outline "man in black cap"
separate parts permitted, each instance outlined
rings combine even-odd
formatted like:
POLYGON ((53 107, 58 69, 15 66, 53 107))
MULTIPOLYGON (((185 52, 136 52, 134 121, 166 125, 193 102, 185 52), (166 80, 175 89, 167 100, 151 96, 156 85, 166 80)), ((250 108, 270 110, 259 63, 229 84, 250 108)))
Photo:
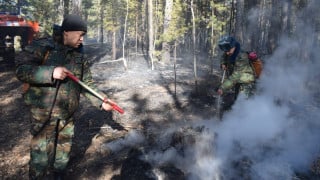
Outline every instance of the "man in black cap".
MULTIPOLYGON (((70 152, 74 133, 74 121, 73 116, 77 109, 79 104, 80 93, 87 97, 96 106, 106 111, 110 111, 113 108, 107 103, 102 102, 89 92, 81 88, 78 84, 67 78, 67 73, 73 74, 89 86, 97 91, 92 79, 88 61, 84 55, 82 49, 83 37, 87 31, 87 25, 78 15, 67 15, 64 19, 61 28, 61 33, 62 39, 58 42, 51 39, 46 39, 34 40, 31 45, 27 46, 17 59, 16 77, 21 81, 29 84, 29 88, 27 88, 24 97, 25 103, 30 106, 31 112, 31 127, 30 131, 33 136, 31 142, 29 169, 29 173, 30 179, 42 179, 48 175, 54 174, 56 177, 60 177, 63 173, 69 161, 70 152)), ((101 95, 103 93, 98 91, 101 95)))

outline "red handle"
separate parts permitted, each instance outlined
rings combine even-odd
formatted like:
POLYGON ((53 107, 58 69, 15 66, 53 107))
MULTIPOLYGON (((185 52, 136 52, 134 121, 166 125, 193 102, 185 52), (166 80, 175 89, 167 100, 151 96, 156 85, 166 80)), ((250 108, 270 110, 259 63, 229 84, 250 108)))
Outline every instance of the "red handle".
POLYGON ((114 104, 112 105, 111 105, 113 109, 117 111, 121 114, 124 114, 124 110, 122 109, 118 106, 114 104))
POLYGON ((66 73, 69 78, 78 83, 80 81, 77 77, 70 73, 66 73))
POLYGON ((82 82, 75 76, 70 73, 67 73, 67 76, 72 80, 79 84, 86 89, 95 95, 104 102, 110 104, 114 110, 115 110, 122 114, 124 113, 124 110, 122 109, 116 104, 110 101, 106 98, 102 98, 104 97, 102 96, 88 86, 86 85, 82 82))
POLYGON ((110 101, 106 98, 103 100, 104 102, 110 104, 114 110, 115 110, 122 114, 124 113, 124 110, 121 108, 116 104, 110 101))

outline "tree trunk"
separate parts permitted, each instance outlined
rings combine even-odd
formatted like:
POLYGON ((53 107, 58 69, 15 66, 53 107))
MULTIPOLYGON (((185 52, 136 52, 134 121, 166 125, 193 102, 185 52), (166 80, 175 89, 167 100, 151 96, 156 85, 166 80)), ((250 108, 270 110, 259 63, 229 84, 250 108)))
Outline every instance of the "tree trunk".
POLYGON ((231 2, 231 6, 230 15, 229 22, 228 33, 231 34, 235 34, 235 16, 236 12, 235 8, 236 9, 235 5, 235 1, 237 2, 237 0, 233 0, 231 2))
POLYGON ((193 6, 193 0, 191 0, 190 5, 192 17, 192 30, 193 46, 193 55, 194 69, 194 73, 195 83, 196 91, 198 94, 198 82, 197 69, 197 65, 196 48, 196 35, 195 18, 193 6))
POLYGON ((72 9, 71 13, 74 14, 81 15, 81 10, 82 0, 72 0, 72 9))
POLYGON ((245 19, 244 14, 245 14, 244 10, 245 10, 244 6, 245 0, 237 0, 236 7, 236 23, 235 27, 236 31, 235 32, 235 36, 236 36, 238 41, 242 43, 243 43, 245 30, 244 28, 245 26, 245 19))
POLYGON ((145 45, 147 45, 147 28, 148 24, 147 20, 148 12, 148 4, 149 4, 148 2, 149 0, 145 1, 143 1, 141 6, 144 10, 144 13, 142 13, 141 22, 142 26, 141 27, 141 34, 139 36, 140 43, 141 49, 143 53, 144 54, 149 54, 148 53, 148 52, 146 53, 145 50, 145 45))
POLYGON ((65 0, 63 1, 64 3, 64 16, 68 14, 69 14, 69 10, 70 0, 65 0))
POLYGON ((138 16, 136 16, 135 21, 135 57, 137 57, 138 49, 138 18, 139 20, 138 16))
POLYGON ((117 55, 116 39, 116 32, 115 29, 112 33, 112 59, 115 60, 117 55))
MULTIPOLYGON (((211 71, 210 69, 211 74, 213 74, 214 66, 214 58, 213 58, 215 54, 216 45, 216 41, 214 37, 214 30, 215 24, 213 20, 211 22, 211 49, 210 58, 212 58, 211 61, 211 71)), ((214 17, 215 15, 214 11, 215 11, 214 5, 214 1, 211 8, 211 16, 214 17)))
POLYGON ((100 23, 99 38, 99 42, 102 44, 104 41, 104 9, 105 7, 103 2, 105 1, 101 0, 100 3, 100 23))
POLYGON ((282 10, 281 14, 282 14, 281 20, 282 18, 282 24, 281 22, 282 26, 281 29, 282 33, 290 33, 290 22, 291 12, 292 2, 287 0, 282 3, 282 10))
POLYGON ((127 0, 126 14, 125 21, 124 29, 123 38, 122 53, 123 62, 125 69, 126 71, 127 69, 127 62, 125 56, 125 52, 126 36, 127 22, 129 10, 129 3, 128 1, 130 0, 127 0))
POLYGON ((148 0, 148 28, 149 32, 148 36, 149 42, 148 54, 150 59, 151 65, 151 67, 152 71, 154 68, 153 59, 154 43, 154 38, 153 40, 154 36, 153 23, 153 5, 152 1, 154 0, 148 0))
MULTIPOLYGON (((264 34, 262 43, 263 41, 262 47, 267 47, 265 51, 266 51, 267 54, 271 54, 274 50, 276 47, 278 43, 279 33, 275 31, 271 30, 277 28, 277 29, 281 28, 275 26, 275 22, 270 20, 268 17, 271 14, 266 13, 268 11, 274 10, 274 8, 278 2, 278 1, 273 2, 273 0, 263 0, 264 4, 263 5, 264 10, 265 8, 265 13, 262 15, 266 17, 264 17, 264 23, 262 23, 263 30, 261 34, 264 34)), ((274 11, 270 12, 273 13, 274 11)))
POLYGON ((176 89, 177 85, 177 73, 176 69, 177 59, 177 41, 175 41, 174 46, 174 95, 176 98, 177 94, 177 87, 176 89))
MULTIPOLYGON (((163 26, 163 35, 166 36, 168 33, 172 16, 173 4, 173 0, 166 0, 165 3, 164 21, 163 26)), ((170 46, 168 41, 167 38, 164 38, 163 42, 162 43, 162 61, 165 62, 169 62, 170 60, 170 46)))

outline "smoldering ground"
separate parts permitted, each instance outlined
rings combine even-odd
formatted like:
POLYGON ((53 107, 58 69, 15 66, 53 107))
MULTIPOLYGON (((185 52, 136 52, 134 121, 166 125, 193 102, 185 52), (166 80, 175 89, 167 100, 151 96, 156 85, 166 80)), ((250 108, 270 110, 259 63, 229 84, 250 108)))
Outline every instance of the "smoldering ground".
MULTIPOLYGON (((228 179, 280 179, 291 179, 299 173, 309 173, 310 166, 320 153, 319 140, 320 136, 319 85, 319 74, 320 62, 316 59, 320 49, 314 26, 300 18, 292 39, 285 34, 280 38, 278 46, 271 56, 264 58, 264 73, 257 83, 257 94, 252 98, 247 100, 240 96, 230 111, 225 112, 222 121, 212 118, 193 123, 186 122, 177 124, 173 122, 168 126, 153 132, 157 141, 150 145, 143 133, 136 132, 130 133, 126 138, 105 145, 114 151, 128 147, 138 147, 145 146, 141 155, 140 159, 150 163, 154 169, 158 169, 162 166, 170 164, 183 171, 187 179, 197 180, 228 179)), ((320 6, 320 2, 313 0, 307 5, 301 17, 308 17, 307 13, 320 6)), ((158 179, 165 179, 165 174, 155 173, 158 179)))

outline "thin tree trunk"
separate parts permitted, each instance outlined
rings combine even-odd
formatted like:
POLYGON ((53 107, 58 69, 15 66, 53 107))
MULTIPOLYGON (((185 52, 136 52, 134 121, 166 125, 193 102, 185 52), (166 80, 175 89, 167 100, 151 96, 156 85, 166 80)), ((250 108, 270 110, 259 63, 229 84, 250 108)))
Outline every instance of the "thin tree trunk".
POLYGON ((70 0, 65 0, 63 1, 64 3, 64 16, 68 14, 69 14, 69 10, 70 0))
POLYGON ((149 46, 148 53, 151 63, 151 69, 154 70, 153 57, 154 46, 153 41, 154 36, 153 23, 153 5, 152 1, 154 0, 148 0, 148 24, 149 36, 148 34, 149 40, 149 46))
POLYGON ((176 61, 177 57, 176 59, 177 51, 177 41, 175 41, 174 48, 174 95, 176 98, 177 92, 176 93, 177 79, 176 66, 177 60, 176 61))
MULTIPOLYGON (((165 3, 165 11, 163 27, 163 35, 167 35, 169 30, 170 24, 172 18, 173 0, 166 0, 165 3)), ((162 61, 165 62, 169 62, 170 60, 170 46, 166 38, 163 40, 162 47, 162 61)))
POLYGON ((235 30, 233 29, 235 29, 234 26, 235 10, 234 3, 235 5, 235 0, 232 0, 230 15, 229 23, 229 27, 228 31, 229 35, 233 34, 235 30))
POLYGON ((197 65, 196 48, 196 37, 195 22, 195 18, 193 6, 193 0, 191 0, 190 4, 192 16, 192 22, 193 26, 192 30, 193 44, 193 53, 194 69, 194 74, 195 82, 196 92, 198 92, 198 82, 197 69, 197 65))
POLYGON ((137 57, 138 49, 138 16, 136 16, 135 23, 135 57, 137 57))
MULTIPOLYGON (((211 62, 211 74, 213 74, 214 64, 214 58, 213 60, 216 44, 215 46, 216 42, 215 44, 213 33, 214 35, 214 21, 211 21, 211 53, 210 55, 212 59, 211 62)), ((213 6, 212 8, 211 6, 212 11, 211 12, 211 16, 214 17, 214 5, 213 6)), ((214 4, 214 2, 212 3, 214 4)))
MULTIPOLYGON (((272 31, 274 24, 268 17, 269 15, 271 15, 266 12, 271 11, 272 14, 274 10, 273 8, 274 6, 273 0, 263 0, 263 7, 265 12, 261 15, 264 17, 264 21, 262 24, 262 32, 264 33, 261 33, 263 37, 262 46, 260 47, 266 47, 267 54, 272 53, 275 48, 276 48, 279 38, 278 33, 273 33, 272 31)), ((277 28, 279 28, 278 26, 277 28)))
POLYGON ((235 29, 237 29, 236 34, 237 40, 243 43, 245 31, 245 22, 244 11, 245 7, 244 6, 245 0, 237 0, 236 5, 236 25, 235 29))
POLYGON ((112 59, 115 60, 116 58, 117 53, 116 40, 116 30, 114 30, 112 36, 112 59))
MULTIPOLYGON (((155 50, 157 38, 158 25, 159 23, 159 18, 157 14, 155 14, 155 16, 153 20, 153 33, 154 31, 153 36, 153 47, 155 50)), ((159 12, 159 1, 157 0, 155 2, 155 10, 154 8, 155 12, 159 12)))
POLYGON ((81 10, 82 0, 72 0, 72 9, 71 13, 74 14, 82 15, 81 14, 82 11, 81 10))
POLYGON ((104 6, 105 8, 103 1, 104 0, 101 0, 100 3, 100 23, 99 38, 99 42, 102 44, 104 41, 104 6))
POLYGON ((284 33, 290 33, 290 23, 291 7, 291 2, 289 1, 283 1, 281 7, 282 7, 281 11, 282 17, 281 16, 282 21, 281 26, 282 26, 281 28, 281 32, 284 33))
POLYGON ((123 40, 122 50, 123 54, 122 52, 123 63, 126 70, 127 70, 127 62, 125 58, 125 50, 126 36, 127 22, 129 10, 129 3, 128 1, 130 0, 127 0, 126 14, 125 21, 124 29, 123 40))
MULTIPOLYGON (((148 53, 149 52, 145 53, 145 46, 147 43, 146 44, 147 38, 146 40, 147 36, 147 27, 148 21, 147 23, 148 9, 148 4, 149 4, 148 2, 149 0, 145 1, 143 1, 142 4, 142 8, 145 10, 143 14, 142 12, 141 24, 142 22, 141 35, 139 36, 141 47, 141 51, 142 49, 143 54, 148 54, 148 53)), ((145 55, 147 56, 149 55, 145 55)))

